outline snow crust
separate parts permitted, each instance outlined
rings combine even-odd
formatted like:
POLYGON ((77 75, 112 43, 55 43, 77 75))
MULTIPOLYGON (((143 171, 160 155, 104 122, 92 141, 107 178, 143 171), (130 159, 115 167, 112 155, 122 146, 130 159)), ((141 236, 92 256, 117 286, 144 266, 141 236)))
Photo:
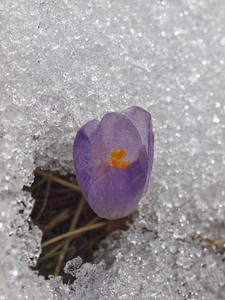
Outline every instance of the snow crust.
POLYGON ((225 29, 224 25, 225 5, 224 0, 134 1, 78 1, 70 0, 22 1, 5 1, 0 4, 1 30, 0 164, 1 168, 0 177, 0 299, 148 299, 213 299, 225 299, 225 259, 224 250, 192 238, 199 234, 205 237, 225 241, 225 89, 225 29), (152 113, 155 138, 155 157, 149 190, 139 206, 139 215, 127 232, 116 232, 102 242, 95 264, 77 265, 79 258, 70 261, 64 271, 74 273, 77 279, 74 284, 64 285, 59 277, 46 281, 28 268, 35 265, 40 253, 41 232, 31 221, 29 217, 34 203, 29 194, 21 190, 23 186, 33 184, 33 170, 37 167, 67 172, 73 171, 72 152, 73 141, 77 131, 83 124, 95 118, 99 120, 106 112, 119 111, 137 104, 152 113))

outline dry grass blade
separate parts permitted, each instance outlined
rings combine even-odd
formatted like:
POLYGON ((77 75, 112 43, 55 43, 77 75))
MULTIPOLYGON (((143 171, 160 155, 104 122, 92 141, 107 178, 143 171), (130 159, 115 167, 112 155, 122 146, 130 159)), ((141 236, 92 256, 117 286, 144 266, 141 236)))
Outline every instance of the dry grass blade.
POLYGON ((34 172, 34 174, 37 174, 52 180, 53 181, 54 181, 62 185, 70 188, 76 191, 81 192, 79 187, 76 185, 60 178, 53 175, 51 173, 42 171, 38 169, 37 168, 34 172))
POLYGON ((83 207, 85 203, 85 200, 83 196, 82 196, 79 202, 79 204, 75 214, 72 221, 70 225, 69 231, 71 231, 75 229, 79 218, 82 211, 83 207))
MULTIPOLYGON (((54 276, 58 276, 59 273, 63 262, 66 254, 65 250, 68 248, 71 240, 70 236, 69 238, 66 239, 63 246, 63 249, 61 250, 65 251, 61 253, 58 260, 54 273, 54 276)), ((81 199, 80 199, 78 207, 70 225, 69 232, 73 231, 76 227, 78 220, 82 211, 83 207, 85 203, 85 200, 83 196, 82 197, 81 199)))
POLYGON ((63 244, 63 242, 59 244, 53 248, 48 252, 47 252, 45 256, 48 256, 54 253, 60 249, 62 248, 63 244))
POLYGON ((45 256, 40 258, 38 261, 39 264, 40 262, 45 260, 54 256, 56 256, 60 254, 65 253, 71 250, 74 250, 74 247, 70 247, 72 248, 69 248, 56 252, 51 253, 45 256))
POLYGON ((198 236, 195 238, 212 244, 223 248, 225 249, 225 243, 223 242, 211 239, 202 237, 203 236, 198 236))
POLYGON ((68 219, 71 214, 71 208, 68 208, 64 210, 54 218, 47 224, 45 225, 45 229, 47 230, 51 230, 59 224, 64 221, 68 219))
POLYGON ((45 209, 47 202, 49 194, 51 184, 51 180, 49 178, 46 191, 44 201, 42 207, 39 212, 35 220, 37 222, 45 209))
MULTIPOLYGON (((62 242, 60 243, 50 251, 46 254, 46 256, 51 254, 62 248, 64 244, 64 242, 62 242)), ((100 217, 96 217, 90 221, 86 224, 88 226, 96 223, 102 219, 100 217)), ((74 236, 67 238, 71 240, 70 241, 74 239, 74 236)))
POLYGON ((101 220, 101 218, 97 216, 98 217, 96 217, 87 223, 87 225, 91 225, 96 223, 101 220))
POLYGON ((43 179, 39 181, 36 185, 32 186, 30 190, 31 192, 31 193, 40 186, 47 180, 47 178, 43 178, 43 179))
POLYGON ((53 243, 65 238, 72 236, 75 236, 81 233, 92 230, 102 227, 103 227, 108 223, 106 222, 99 222, 99 223, 87 226, 85 226, 81 228, 66 233, 58 236, 43 243, 41 244, 42 248, 53 243))

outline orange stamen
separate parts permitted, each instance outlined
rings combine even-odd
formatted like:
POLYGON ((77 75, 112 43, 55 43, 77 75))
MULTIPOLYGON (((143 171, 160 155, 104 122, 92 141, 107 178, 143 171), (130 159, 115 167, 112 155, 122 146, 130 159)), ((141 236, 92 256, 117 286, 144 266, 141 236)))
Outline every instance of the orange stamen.
MULTIPOLYGON (((126 155, 127 154, 124 149, 117 149, 110 153, 110 155, 113 168, 114 167, 120 168, 124 168, 128 166, 130 163, 130 161, 122 161, 123 159, 126 155)), ((105 162, 110 165, 110 161, 108 160, 105 162)))
POLYGON ((122 161, 121 164, 121 168, 126 168, 130 163, 130 161, 122 161))

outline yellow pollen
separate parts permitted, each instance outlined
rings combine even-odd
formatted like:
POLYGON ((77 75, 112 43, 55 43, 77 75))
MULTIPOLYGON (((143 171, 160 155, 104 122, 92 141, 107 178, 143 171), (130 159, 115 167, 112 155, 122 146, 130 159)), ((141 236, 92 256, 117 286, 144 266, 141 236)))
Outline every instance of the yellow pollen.
MULTIPOLYGON (((126 155, 127 154, 124 149, 117 149, 110 153, 110 155, 113 168, 114 167, 120 168, 124 168, 128 166, 130 163, 130 161, 122 161, 123 159, 126 155)), ((108 160, 105 162, 110 165, 110 161, 108 160)))

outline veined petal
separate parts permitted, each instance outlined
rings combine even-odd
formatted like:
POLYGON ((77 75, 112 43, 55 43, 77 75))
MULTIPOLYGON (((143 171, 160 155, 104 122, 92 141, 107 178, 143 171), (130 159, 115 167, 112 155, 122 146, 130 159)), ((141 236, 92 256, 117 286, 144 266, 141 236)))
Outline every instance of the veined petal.
POLYGON ((92 159, 92 163, 93 173, 94 180, 99 178, 100 177, 101 177, 108 172, 113 170, 114 169, 116 168, 112 166, 107 164, 107 163, 101 160, 97 159, 92 159))
MULTIPOLYGON (((144 189, 147 177, 147 173, 148 165, 147 161, 143 162, 138 159, 125 168, 121 169, 116 168, 112 171, 108 172, 98 179, 94 181, 89 191, 87 200, 89 204, 96 213, 100 216, 104 218, 117 218, 122 217, 130 213, 134 209, 136 208, 142 196, 144 189)), ((142 160, 144 156, 142 152, 142 160)))
POLYGON ((145 194, 148 188, 150 176, 152 169, 154 154, 154 136, 152 128, 152 124, 151 115, 146 111, 140 107, 137 106, 133 106, 121 112, 121 114, 122 114, 128 118, 134 125, 137 129, 141 137, 142 143, 146 148, 148 155, 148 176, 146 182, 146 186, 143 194, 145 194))
POLYGON ((92 120, 83 126, 78 132, 75 139, 73 149, 73 157, 75 170, 78 183, 86 199, 88 195, 88 191, 93 181, 93 177, 92 162, 90 146, 89 137, 94 130, 95 130, 98 125, 99 122, 96 120, 92 120))
POLYGON ((151 173, 153 164, 154 156, 154 135, 152 130, 150 130, 148 136, 148 146, 149 144, 148 151, 148 168, 146 184, 143 194, 143 196, 145 195, 148 189, 150 178, 151 173))
POLYGON ((81 127, 81 128, 87 136, 89 138, 91 134, 95 131, 98 126, 100 122, 97 120, 92 120, 90 121, 81 127))
POLYGON ((104 161, 108 160, 110 153, 116 149, 124 149, 127 154, 126 156, 126 160, 133 161, 139 150, 142 145, 141 138, 139 133, 132 122, 126 117, 119 113, 107 113, 102 119, 95 131, 91 134, 90 138, 91 152, 93 158, 98 159, 104 161))
POLYGON ((148 140, 148 136, 149 135, 145 134, 152 130, 151 115, 146 111, 140 107, 136 106, 133 106, 121 112, 121 114, 127 117, 133 124, 138 131, 141 137, 142 145, 145 145, 147 151, 147 153, 149 149, 147 148, 149 147, 148 140))

